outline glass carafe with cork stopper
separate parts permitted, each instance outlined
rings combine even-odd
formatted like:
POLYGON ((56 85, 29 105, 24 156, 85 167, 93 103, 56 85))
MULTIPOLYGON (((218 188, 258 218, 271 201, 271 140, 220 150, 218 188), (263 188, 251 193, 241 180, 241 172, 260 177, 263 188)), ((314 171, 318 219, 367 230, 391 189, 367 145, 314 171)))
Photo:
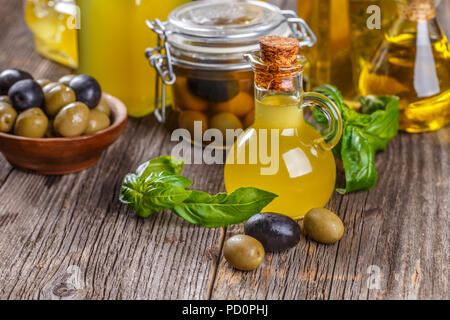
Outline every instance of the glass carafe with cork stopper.
POLYGON ((247 55, 247 59, 251 62, 255 76, 255 123, 241 134, 227 156, 224 179, 227 191, 231 192, 241 187, 255 187, 270 191, 279 195, 265 210, 287 215, 295 219, 300 219, 311 209, 325 206, 332 194, 335 186, 336 172, 335 161, 331 149, 339 142, 342 132, 342 120, 338 109, 331 100, 320 94, 303 92, 302 83, 303 66, 300 58, 298 41, 291 38, 275 36, 262 37, 260 42, 261 52, 247 55), (304 120, 303 111, 304 107, 318 107, 324 112, 329 120, 328 136, 324 137, 312 126, 304 120))
POLYGON ((383 43, 371 62, 363 70, 359 80, 360 91, 362 95, 380 95, 385 94, 396 95, 400 97, 400 129, 413 133, 437 130, 450 122, 450 52, 448 42, 436 19, 435 1, 429 0, 403 0, 399 2, 399 19, 394 22, 383 43))

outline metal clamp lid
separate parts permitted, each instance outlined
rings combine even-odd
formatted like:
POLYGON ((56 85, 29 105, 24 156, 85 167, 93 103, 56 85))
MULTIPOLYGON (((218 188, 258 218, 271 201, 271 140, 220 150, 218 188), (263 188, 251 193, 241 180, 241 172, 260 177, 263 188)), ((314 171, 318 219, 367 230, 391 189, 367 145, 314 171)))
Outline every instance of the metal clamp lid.
POLYGON ((158 19, 154 21, 146 21, 148 27, 158 35, 157 40, 157 47, 151 48, 147 48, 145 52, 146 57, 148 58, 151 66, 156 69, 155 94, 155 109, 154 113, 157 120, 161 123, 165 122, 166 116, 166 108, 165 104, 166 98, 166 85, 173 85, 176 80, 176 76, 173 70, 172 58, 167 40, 167 36, 165 24, 158 19), (161 100, 161 108, 159 105, 161 100))
MULTIPOLYGON (((173 70, 173 61, 170 50, 170 46, 167 40, 169 35, 175 33, 174 32, 167 29, 167 22, 161 22, 158 18, 154 21, 147 20, 146 23, 151 30, 157 34, 157 46, 155 47, 146 49, 145 54, 151 65, 156 70, 155 93, 155 109, 154 113, 156 118, 160 123, 164 123, 166 119, 166 85, 173 85, 176 80, 176 76, 173 70)), ((293 34, 299 41, 299 46, 302 47, 306 46, 311 47, 316 44, 317 39, 308 25, 303 19, 299 18, 296 12, 291 10, 280 10, 281 14, 287 18, 280 23, 288 23, 293 34)), ((179 31, 176 33, 182 35, 179 31)), ((262 33, 260 36, 266 35, 262 33)), ((226 40, 226 36, 222 36, 226 40)))

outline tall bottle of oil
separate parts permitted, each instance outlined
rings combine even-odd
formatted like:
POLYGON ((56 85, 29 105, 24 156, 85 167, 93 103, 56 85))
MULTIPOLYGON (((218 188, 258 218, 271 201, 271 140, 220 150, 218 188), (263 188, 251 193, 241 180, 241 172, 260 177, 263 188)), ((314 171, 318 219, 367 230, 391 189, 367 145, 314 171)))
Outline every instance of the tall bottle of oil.
POLYGON ((437 130, 450 122, 450 55, 449 44, 436 19, 435 3, 431 0, 403 0, 398 5, 399 19, 395 21, 387 34, 383 43, 371 62, 364 67, 359 82, 360 91, 362 95, 375 94, 388 94, 400 96, 400 128, 408 132, 421 132, 437 130))
POLYGON ((79 72, 89 74, 96 78, 102 85, 103 90, 121 99, 126 105, 130 116, 137 117, 143 117, 154 111, 155 87, 155 71, 148 67, 148 60, 144 55, 146 48, 157 46, 156 35, 149 30, 145 22, 149 20, 159 19, 164 22, 172 10, 177 7, 191 0, 168 0, 164 1, 148 0, 77 0, 81 16, 81 27, 78 32, 79 54, 79 72))
POLYGON ((359 75, 361 68, 361 64, 370 59, 383 39, 384 32, 395 18, 396 13, 394 0, 298 0, 298 13, 310 26, 318 39, 318 45, 312 48, 308 48, 305 54, 310 62, 308 73, 311 87, 326 84, 332 84, 338 87, 349 105, 357 108, 358 82, 359 75), (380 9, 380 29, 369 29, 366 22, 370 16, 368 8, 374 5, 380 9))

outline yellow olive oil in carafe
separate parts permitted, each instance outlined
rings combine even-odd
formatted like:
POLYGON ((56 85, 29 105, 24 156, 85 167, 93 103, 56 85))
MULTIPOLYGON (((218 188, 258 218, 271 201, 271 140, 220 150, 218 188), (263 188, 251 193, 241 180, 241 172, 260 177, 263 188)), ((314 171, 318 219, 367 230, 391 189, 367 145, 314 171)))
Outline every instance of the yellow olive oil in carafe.
POLYGON ((163 21, 167 19, 169 13, 175 8, 190 1, 187 0, 167 0, 160 2, 153 0, 77 0, 81 13, 81 27, 79 31, 80 65, 79 71, 94 76, 102 85, 104 91, 120 98, 127 106, 129 115, 136 117, 142 117, 154 111, 155 87, 155 72, 144 55, 146 48, 156 47, 156 36, 146 25, 145 21, 159 19, 163 21))
POLYGON ((325 206, 332 194, 335 186, 336 170, 334 157, 330 151, 325 151, 316 144, 317 140, 321 138, 320 134, 303 120, 303 112, 300 108, 299 97, 277 94, 266 96, 260 101, 256 100, 255 107, 255 123, 243 133, 228 154, 224 178, 227 191, 231 192, 240 187, 255 187, 275 193, 279 195, 265 210, 284 214, 296 219, 300 219, 311 209, 325 206))
POLYGON ((77 11, 75 1, 65 0, 26 0, 25 5, 25 19, 29 27, 34 34, 36 50, 40 54, 48 58, 72 68, 76 68, 78 63, 77 40, 76 21, 77 11))

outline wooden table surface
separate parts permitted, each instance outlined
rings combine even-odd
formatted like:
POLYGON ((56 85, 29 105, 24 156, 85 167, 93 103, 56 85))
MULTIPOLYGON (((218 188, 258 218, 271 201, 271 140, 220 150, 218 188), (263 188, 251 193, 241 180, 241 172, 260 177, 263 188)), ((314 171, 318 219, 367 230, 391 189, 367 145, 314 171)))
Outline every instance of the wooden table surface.
MULTIPOLYGON (((242 226, 213 230, 190 225, 174 215, 164 212, 142 221, 117 200, 123 176, 147 159, 171 153, 170 134, 150 117, 142 120, 131 120, 121 138, 106 151, 98 165, 77 174, 49 177, 25 173, 14 169, 0 155, 0 299, 387 299, 449 299, 450 127, 428 134, 400 134, 376 160, 380 180, 374 190, 342 196, 334 193, 328 207, 339 214, 346 226, 345 236, 337 245, 324 246, 303 238, 297 248, 281 254, 269 254, 261 267, 253 272, 245 273, 234 270, 224 261, 221 252, 224 240, 242 230, 242 226)), ((31 71, 35 77, 57 78, 71 71, 42 58, 34 52, 32 36, 25 26, 20 1, 0 0, 2 15, 0 22, 0 69, 16 67, 31 71)), ((213 193, 223 191, 223 166, 186 166, 184 173, 195 181, 194 187, 213 193)))

